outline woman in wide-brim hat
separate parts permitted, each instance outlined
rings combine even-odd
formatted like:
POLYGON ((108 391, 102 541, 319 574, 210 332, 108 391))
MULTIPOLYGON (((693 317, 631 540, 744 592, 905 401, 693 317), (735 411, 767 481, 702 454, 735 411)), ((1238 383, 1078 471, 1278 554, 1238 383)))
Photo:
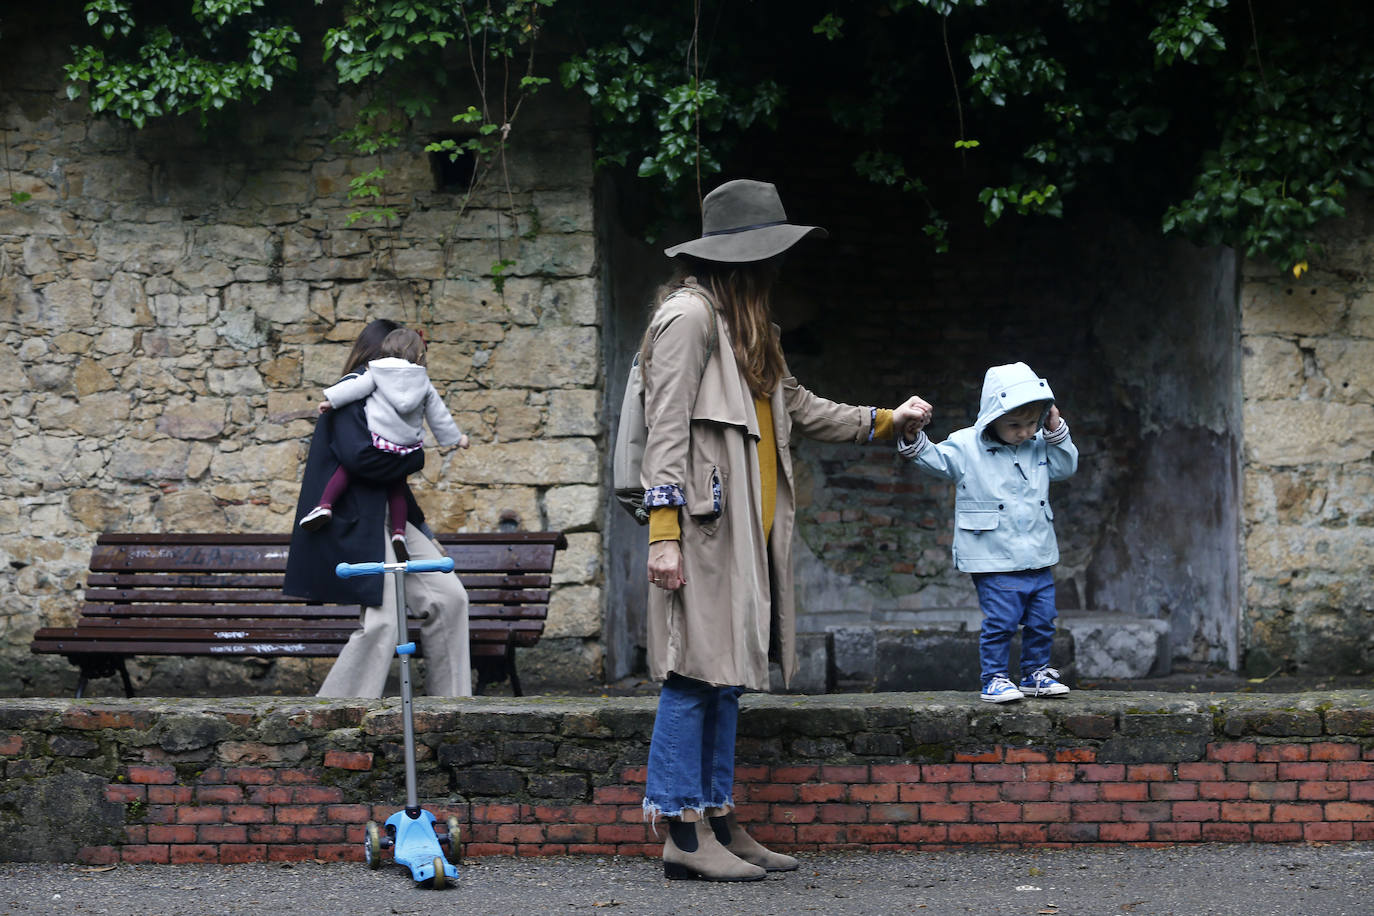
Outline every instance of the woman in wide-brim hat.
POLYGON ((735 818, 733 788, 735 733, 741 692, 768 689, 770 645, 787 683, 796 668, 791 546, 794 521, 794 483, 789 441, 793 433, 823 441, 860 443, 893 438, 893 428, 928 422, 931 405, 914 396, 895 410, 841 404, 820 398, 800 385, 788 370, 771 317, 770 295, 783 253, 807 236, 825 237, 823 228, 789 223, 774 185, 748 179, 723 183, 703 199, 702 236, 665 250, 680 263, 677 278, 661 290, 643 345, 647 437, 641 475, 650 516, 648 648, 651 675, 663 682, 649 757, 644 807, 647 817, 669 820, 663 856, 666 877, 730 881, 759 880, 769 871, 795 870, 797 860, 765 849, 747 834, 735 818))

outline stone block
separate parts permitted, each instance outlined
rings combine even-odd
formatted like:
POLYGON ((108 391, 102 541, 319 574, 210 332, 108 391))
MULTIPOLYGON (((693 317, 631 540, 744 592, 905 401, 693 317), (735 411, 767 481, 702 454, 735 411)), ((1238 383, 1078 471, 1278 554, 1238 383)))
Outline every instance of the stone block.
POLYGON ((829 627, 831 682, 837 689, 870 689, 875 680, 876 666, 876 635, 872 627, 829 627))
POLYGON ((1246 334, 1284 333, 1293 334, 1321 334, 1335 332, 1346 304, 1344 294, 1334 289, 1307 283, 1246 283, 1241 292, 1241 313, 1242 331, 1246 334))
POLYGON ((1197 713, 1131 713, 1127 712, 1120 715, 1120 732, 1125 737, 1155 737, 1179 735, 1211 735, 1213 731, 1213 720, 1209 714, 1197 713))
POLYGON ((600 534, 596 532, 580 532, 566 534, 567 548, 557 554, 552 576, 552 580, 555 585, 592 583, 600 579, 602 550, 602 543, 600 534))
POLYGON ((225 224, 213 224, 196 227, 194 234, 194 249, 197 253, 222 262, 229 261, 270 262, 274 257, 274 243, 270 229, 253 226, 237 226, 225 224))
POLYGON ((925 709, 917 709, 913 711, 910 732, 913 742, 918 746, 946 744, 952 746, 966 741, 971 733, 968 712, 956 711, 944 711, 925 709))
POLYGON ((1169 621, 1145 618, 1127 614, 1103 612, 1062 611, 1057 626, 1073 635, 1075 671, 1079 677, 1140 678, 1167 674, 1171 669, 1172 656, 1169 621))
POLYGON ((1374 415, 1365 404, 1348 404, 1323 401, 1284 401, 1248 402, 1244 409, 1244 423, 1247 430, 1262 430, 1263 434, 1246 436, 1247 459, 1262 465, 1277 466, 1358 462, 1367 459, 1374 450, 1374 415))
POLYGON ((595 208, 589 189, 580 188, 575 190, 535 191, 532 198, 542 231, 551 233, 590 232, 594 230, 593 219, 595 208))
POLYGON ((1314 347, 1317 369, 1325 378, 1328 384, 1328 396, 1334 400, 1368 406, 1374 398, 1374 340, 1337 339, 1316 341, 1314 347))
POLYGON ((473 454, 451 469, 452 479, 460 483, 481 485, 518 484, 541 485, 578 484, 597 479, 600 459, 593 439, 573 439, 531 441, 485 445, 472 449, 473 454))
POLYGON ((601 432, 600 408, 602 403, 602 394, 594 389, 562 389, 549 392, 548 418, 546 425, 547 435, 560 437, 575 436, 598 436, 601 432))
POLYGON ((191 443, 179 440, 163 439, 152 441, 134 440, 126 438, 121 441, 111 457, 108 472, 112 477, 123 480, 160 482, 187 478, 191 452, 191 443))
POLYGON ((600 517, 600 492, 597 487, 589 485, 571 485, 549 488, 544 497, 544 510, 549 530, 570 531, 595 525, 600 517))
POLYGON ((66 430, 88 439, 117 438, 127 430, 132 407, 130 394, 117 391, 106 391, 79 399, 45 397, 38 400, 35 413, 42 429, 51 431, 66 430))
POLYGON ((604 654, 598 641, 575 638, 552 638, 547 635, 534 646, 517 652, 517 668, 526 694, 535 694, 553 689, 585 689, 590 686, 604 683, 604 654))
POLYGON ((572 637, 595 637, 601 632, 601 603, 602 589, 597 586, 567 586, 555 590, 551 596, 545 634, 545 638, 572 637))
POLYGON ((1245 397, 1251 399, 1287 398, 1298 396, 1304 381, 1302 354, 1295 342, 1283 338, 1267 336, 1249 336, 1244 339, 1242 345, 1242 385, 1245 397))
POLYGON ((1351 306, 1348 321, 1350 333, 1359 337, 1374 338, 1374 290, 1369 290, 1357 296, 1351 306))
POLYGON ((488 366, 491 384, 497 387, 512 388, 587 388, 597 383, 600 359, 598 333, 594 327, 560 327, 535 330, 519 328, 511 330, 496 348, 488 366))
POLYGON ((1133 737, 1117 736, 1104 741, 1098 752, 1097 762, 1103 764, 1125 764, 1179 762, 1189 762, 1203 760, 1211 736, 1151 736, 1133 737))
POLYGON ((550 281, 541 286, 539 302, 539 313, 545 323, 576 325, 593 325, 600 321, 600 297, 596 279, 587 277, 577 277, 550 281))
POLYGON ((798 633, 797 638, 797 668, 790 685, 784 688, 780 666, 775 663, 770 664, 770 688, 771 692, 815 695, 829 692, 828 638, 824 633, 798 633))
MULTIPOLYGON (((977 629, 969 629, 962 620, 934 621, 922 628, 873 628, 873 678, 868 689, 883 691, 978 690, 981 681, 977 629)), ((1072 683, 1075 678, 1073 637, 1061 628, 1055 635, 1051 660, 1066 682, 1072 683)), ((1011 669, 1018 670, 1020 654, 1020 635, 1013 638, 1011 648, 1011 669)), ((863 671, 855 652, 851 650, 850 671, 863 671)), ((846 686, 840 677, 837 669, 835 687, 842 690, 846 686)))

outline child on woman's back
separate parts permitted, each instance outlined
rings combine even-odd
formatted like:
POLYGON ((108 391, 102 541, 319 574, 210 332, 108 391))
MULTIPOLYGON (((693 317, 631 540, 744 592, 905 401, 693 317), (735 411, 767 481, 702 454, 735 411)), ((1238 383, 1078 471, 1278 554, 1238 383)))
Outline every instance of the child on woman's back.
POLYGON ((905 429, 898 450, 925 472, 956 482, 954 558, 957 569, 971 574, 984 618, 980 632, 981 700, 1000 703, 1032 696, 1057 696, 1070 692, 1050 663, 1057 614, 1052 567, 1060 560, 1048 494, 1049 482, 1070 477, 1077 469, 1078 453, 1045 378, 1038 378, 1024 362, 992 367, 985 374, 980 411, 974 426, 953 432, 943 443, 932 443, 922 430, 905 429), (1019 629, 1022 634, 1021 670, 1030 672, 1017 683, 1010 670, 1010 641, 1019 629))
MULTIPOLYGON (((426 419, 440 446, 469 447, 468 437, 460 431, 429 379, 425 367, 425 342, 414 330, 400 328, 389 333, 381 345, 381 357, 368 363, 366 372, 346 378, 324 391, 325 400, 319 404, 320 413, 366 398, 364 412, 374 448, 404 455, 423 447, 423 425, 426 419)), ((332 519, 332 507, 351 482, 348 473, 341 465, 326 485, 318 505, 303 517, 299 524, 308 531, 325 525, 332 519)), ((393 547, 400 562, 408 558, 405 542, 406 507, 404 481, 397 481, 388 487, 393 547)))

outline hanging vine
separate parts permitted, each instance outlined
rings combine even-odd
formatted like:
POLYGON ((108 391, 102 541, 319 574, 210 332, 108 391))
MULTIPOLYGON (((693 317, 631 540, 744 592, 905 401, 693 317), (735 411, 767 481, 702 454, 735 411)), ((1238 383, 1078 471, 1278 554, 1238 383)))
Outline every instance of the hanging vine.
MULTIPOLYGON (((334 21, 326 44, 340 82, 364 89, 370 101, 349 139, 363 149, 403 141, 453 71, 470 72, 479 103, 453 117, 459 136, 431 144, 431 151, 475 157, 475 188, 506 177, 505 151, 523 101, 542 84, 532 67, 534 44, 553 16, 562 85, 585 96, 594 123, 598 166, 622 168, 650 186, 667 214, 787 115, 811 122, 821 112, 845 138, 826 149, 846 148, 859 175, 924 202, 925 231, 939 251, 950 245, 946 213, 974 212, 990 225, 1010 215, 1055 218, 1076 195, 1146 215, 1164 232, 1207 244, 1224 243, 1299 272, 1316 252, 1316 224, 1346 212, 1342 201, 1352 188, 1374 186, 1374 66, 1365 37, 1374 26, 1374 5, 1343 0, 893 0, 753 0, 746 4, 715 0, 525 0, 182 0, 177 4, 89 0, 85 17, 98 38, 76 50, 67 74, 94 111, 107 111, 140 127, 151 117, 185 112, 207 123, 237 103, 255 101, 296 69, 301 40, 295 23, 334 21), (931 90, 953 80, 954 95, 931 90)), ((352 187, 363 214, 388 219, 384 173, 368 170, 352 187)), ((499 284, 511 266, 504 239, 522 230, 507 180, 499 247, 491 272, 499 284)))

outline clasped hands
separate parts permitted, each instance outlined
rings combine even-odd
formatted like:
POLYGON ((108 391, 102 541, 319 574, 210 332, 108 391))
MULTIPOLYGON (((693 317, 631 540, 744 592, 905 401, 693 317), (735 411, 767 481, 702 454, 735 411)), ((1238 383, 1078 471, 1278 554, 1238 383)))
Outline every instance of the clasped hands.
MULTIPOLYGON (((679 589, 686 583, 680 544, 677 540, 664 540, 650 543, 647 570, 650 584, 667 591, 679 589)), ((893 410, 893 425, 898 434, 914 440, 919 432, 930 422, 933 409, 931 404, 918 396, 913 395, 893 410)))
POLYGON ((918 396, 914 395, 893 411, 893 427, 903 442, 914 442, 920 432, 931 420, 933 410, 932 405, 918 396))

